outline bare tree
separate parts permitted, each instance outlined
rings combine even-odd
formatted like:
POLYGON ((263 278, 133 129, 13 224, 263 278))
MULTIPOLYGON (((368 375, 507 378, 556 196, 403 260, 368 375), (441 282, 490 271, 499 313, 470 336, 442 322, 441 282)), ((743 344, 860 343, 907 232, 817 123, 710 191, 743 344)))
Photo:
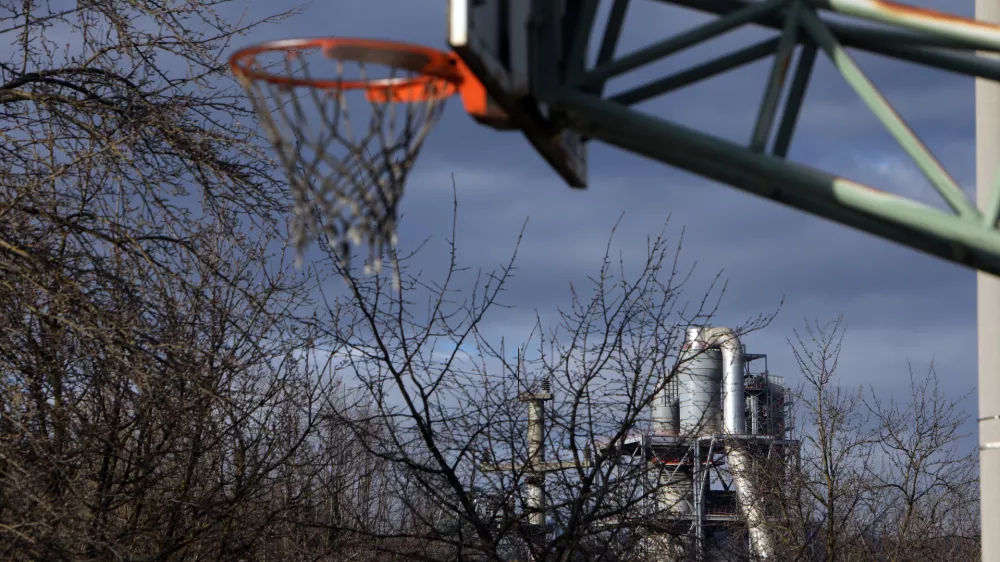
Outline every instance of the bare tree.
POLYGON ((878 426, 878 455, 882 460, 874 478, 880 497, 880 509, 871 530, 877 537, 886 560, 972 560, 978 558, 978 463, 974 450, 962 450, 961 441, 969 435, 962 432, 968 417, 965 403, 969 395, 951 398, 941 387, 941 382, 932 364, 925 377, 918 378, 910 371, 910 390, 907 403, 881 400, 872 393, 866 406, 878 426))
POLYGON ((221 59, 233 38, 267 21, 246 23, 216 12, 227 8, 220 2, 99 1, 65 4, 8 1, 0 4, 0 35, 8 46, 0 67, 0 459, 0 556, 12 559, 80 560, 149 559, 249 559, 274 546, 282 522, 302 506, 298 477, 320 423, 316 397, 333 380, 308 359, 312 338, 308 324, 296 316, 309 304, 309 273, 289 270, 277 249, 284 245, 285 196, 253 128, 250 111, 221 59))
MULTIPOLYGON (((437 279, 409 269, 410 255, 397 258, 401 281, 397 290, 383 276, 359 276, 332 258, 330 264, 346 281, 345 293, 326 297, 328 315, 322 340, 343 351, 341 369, 366 397, 372 411, 362 424, 347 415, 338 419, 372 455, 382 460, 406 492, 393 497, 393 507, 407 523, 379 529, 354 527, 387 554, 432 560, 506 560, 637 559, 643 554, 642 537, 656 530, 658 508, 643 508, 659 489, 658 467, 645 463, 629 463, 623 445, 636 431, 649 431, 649 410, 655 396, 677 374, 679 348, 687 324, 709 322, 715 309, 716 290, 690 304, 680 297, 687 277, 678 264, 679 247, 672 249, 665 235, 650 239, 644 259, 635 267, 612 258, 610 239, 602 265, 587 289, 571 286, 569 304, 552 323, 538 313, 532 331, 522 340, 488 334, 488 312, 509 305, 501 300, 515 272, 516 245, 511 259, 494 272, 470 271, 460 265, 453 226, 448 266, 437 279), (544 409, 544 430, 527 439, 529 403, 539 401, 544 409)), ((763 316, 748 323, 743 332, 764 326, 771 317, 763 316)))
POLYGON ((754 475, 768 489, 772 531, 779 540, 778 560, 827 561, 878 560, 975 560, 978 555, 977 465, 974 451, 964 451, 962 425, 968 420, 962 405, 966 397, 952 398, 941 389, 933 366, 924 379, 911 376, 908 398, 903 402, 879 399, 873 390, 844 388, 836 377, 846 327, 841 316, 828 323, 809 323, 790 343, 805 383, 796 394, 796 417, 801 446, 796 462, 765 463, 754 475))
POLYGON ((797 510, 809 516, 798 522, 800 527, 819 526, 814 531, 816 535, 805 548, 819 546, 828 560, 850 559, 849 547, 862 537, 866 529, 861 514, 866 512, 865 506, 872 501, 872 487, 869 478, 872 469, 874 437, 865 411, 861 407, 863 395, 861 389, 851 390, 836 384, 833 378, 837 371, 845 328, 841 317, 824 325, 806 325, 804 337, 798 333, 792 349, 809 394, 799 393, 798 405, 804 422, 802 468, 797 475, 804 485, 804 492, 809 510, 797 510))

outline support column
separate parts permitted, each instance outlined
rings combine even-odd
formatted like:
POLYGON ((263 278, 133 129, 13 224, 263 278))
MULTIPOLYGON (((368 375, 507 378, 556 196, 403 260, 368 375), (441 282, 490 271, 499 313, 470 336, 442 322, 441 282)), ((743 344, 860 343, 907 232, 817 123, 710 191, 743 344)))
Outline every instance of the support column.
POLYGON ((547 380, 543 385, 542 392, 523 393, 518 399, 528 404, 528 418, 527 437, 528 455, 525 485, 526 489, 525 505, 529 523, 534 526, 543 527, 546 522, 544 503, 545 458, 544 445, 544 402, 552 399, 547 380))
MULTIPOLYGON (((977 276, 978 389, 981 521, 983 562, 1000 562, 1000 514, 1000 278, 978 271, 977 276)), ((1000 158, 1000 84, 977 78, 975 87, 976 105, 976 173, 977 205, 984 210, 995 196, 1000 158)), ((986 22, 1000 23, 1000 0, 975 0, 976 19, 986 22)))

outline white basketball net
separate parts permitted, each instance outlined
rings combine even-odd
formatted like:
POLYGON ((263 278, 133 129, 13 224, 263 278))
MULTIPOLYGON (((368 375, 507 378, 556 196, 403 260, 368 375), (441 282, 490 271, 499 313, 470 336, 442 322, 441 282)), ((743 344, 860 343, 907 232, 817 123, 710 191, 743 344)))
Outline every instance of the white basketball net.
MULTIPOLYGON (((337 260, 349 269, 353 246, 368 246, 365 274, 379 273, 387 252, 394 258, 398 208, 407 176, 429 131, 441 116, 445 100, 444 96, 429 95, 422 101, 400 101, 367 96, 363 90, 280 85, 264 80, 244 80, 244 85, 261 120, 262 125, 286 169, 294 203, 292 242, 301 257, 308 242, 314 236, 327 240, 337 260)), ((308 51, 285 54, 284 58, 284 76, 309 77, 308 51)), ((353 70, 351 80, 366 80, 365 63, 340 60, 327 60, 324 65, 336 68, 335 81, 345 76, 345 69, 353 70)), ((383 84, 422 81, 418 73, 390 68, 389 76, 376 80, 383 84)), ((399 281, 395 260, 391 259, 395 286, 399 281)), ((426 88, 439 88, 435 82, 427 81, 426 88)))

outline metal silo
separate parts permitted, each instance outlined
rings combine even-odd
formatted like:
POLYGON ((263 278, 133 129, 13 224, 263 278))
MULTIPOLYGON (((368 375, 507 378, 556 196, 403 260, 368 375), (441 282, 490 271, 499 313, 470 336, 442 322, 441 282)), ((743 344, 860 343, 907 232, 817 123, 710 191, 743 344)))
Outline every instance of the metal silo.
POLYGON ((654 426, 654 431, 660 434, 677 435, 679 431, 679 407, 678 382, 676 377, 667 382, 655 398, 652 419, 654 426))
POLYGON ((678 374, 679 416, 681 434, 703 434, 717 432, 721 424, 721 415, 720 402, 722 371, 722 355, 719 349, 707 347, 707 343, 689 341, 682 355, 682 364, 678 374))

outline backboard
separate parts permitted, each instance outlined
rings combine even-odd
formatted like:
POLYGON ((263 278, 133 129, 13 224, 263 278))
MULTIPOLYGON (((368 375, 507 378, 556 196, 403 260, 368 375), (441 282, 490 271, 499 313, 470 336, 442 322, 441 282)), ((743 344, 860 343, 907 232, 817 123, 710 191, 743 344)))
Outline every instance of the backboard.
MULTIPOLYGON (((547 108, 532 96, 532 36, 531 29, 533 0, 449 0, 448 19, 448 41, 451 47, 483 84, 490 97, 491 111, 487 112, 488 117, 476 118, 479 122, 497 129, 519 129, 536 149, 570 186, 580 188, 587 187, 587 158, 585 141, 579 133, 561 127, 549 116, 547 108)), ((558 4, 558 15, 564 12, 565 0, 544 0, 558 4)))

